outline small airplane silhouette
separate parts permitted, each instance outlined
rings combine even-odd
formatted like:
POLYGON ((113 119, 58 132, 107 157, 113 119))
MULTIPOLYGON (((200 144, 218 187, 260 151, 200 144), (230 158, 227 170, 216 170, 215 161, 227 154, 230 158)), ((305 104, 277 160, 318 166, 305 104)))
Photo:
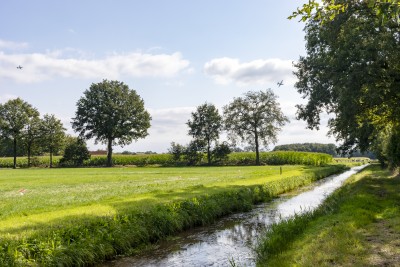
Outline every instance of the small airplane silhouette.
POLYGON ((277 83, 278 87, 282 86, 283 84, 283 80, 277 83))
POLYGON ((22 70, 23 67, 20 65, 15 68, 22 70))

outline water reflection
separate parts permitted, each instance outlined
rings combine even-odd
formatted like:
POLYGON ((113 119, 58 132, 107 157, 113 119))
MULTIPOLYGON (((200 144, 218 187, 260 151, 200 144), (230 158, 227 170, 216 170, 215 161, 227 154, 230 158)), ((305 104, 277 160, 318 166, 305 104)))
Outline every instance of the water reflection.
POLYGON ((308 188, 308 191, 302 192, 295 196, 284 195, 271 202, 262 204, 258 206, 249 212, 245 213, 235 214, 225 218, 210 226, 198 228, 193 230, 184 232, 172 240, 160 242, 156 248, 136 257, 123 258, 101 265, 118 267, 139 266, 231 266, 231 261, 240 266, 255 266, 255 255, 252 249, 256 244, 258 237, 265 229, 268 225, 281 219, 316 207, 330 194, 341 185, 343 181, 366 166, 355 167, 350 170, 339 175, 334 175, 319 181, 312 186, 308 188))

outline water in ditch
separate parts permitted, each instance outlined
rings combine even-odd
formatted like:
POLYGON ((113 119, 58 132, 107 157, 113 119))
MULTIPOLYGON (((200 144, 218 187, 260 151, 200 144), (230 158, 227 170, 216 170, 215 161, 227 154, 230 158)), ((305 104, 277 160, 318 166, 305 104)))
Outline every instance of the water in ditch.
POLYGON ((255 266, 256 256, 253 249, 257 242, 259 235, 263 233, 267 226, 284 218, 310 210, 315 209, 323 200, 343 183, 347 178, 356 173, 367 165, 354 167, 344 173, 337 175, 332 175, 294 193, 282 195, 271 202, 261 204, 248 212, 236 214, 226 217, 211 225, 205 227, 201 227, 181 233, 180 235, 159 243, 153 248, 135 257, 127 257, 108 262, 101 265, 102 267, 111 266, 115 267, 144 266, 219 266, 255 266))

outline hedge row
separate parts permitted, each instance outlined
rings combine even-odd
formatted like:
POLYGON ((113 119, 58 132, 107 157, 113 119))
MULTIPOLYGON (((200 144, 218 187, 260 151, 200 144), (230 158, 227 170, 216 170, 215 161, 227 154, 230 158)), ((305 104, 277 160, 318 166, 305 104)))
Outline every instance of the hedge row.
MULTIPOLYGON (((306 152, 282 151, 275 152, 264 152, 260 153, 260 163, 263 165, 291 165, 298 164, 303 165, 322 166, 332 162, 332 156, 327 154, 306 152)), ((113 157, 113 164, 123 166, 131 166, 129 165, 140 166, 156 165, 163 166, 180 166, 186 164, 183 162, 175 162, 170 154, 154 154, 132 155, 125 155, 115 154, 113 157)), ((239 152, 237 153, 231 153, 226 161, 225 161, 220 164, 233 166, 238 165, 256 165, 256 156, 254 152, 239 152)), ((89 167, 98 167, 106 165, 106 156, 92 156, 91 159, 84 162, 84 166, 89 167)), ((31 160, 31 166, 36 167, 47 167, 49 164, 49 156, 42 156, 40 157, 36 157, 31 160)), ((11 168, 13 165, 13 158, 0 158, 0 168, 11 168)), ((25 168, 29 165, 26 157, 17 158, 17 166, 25 168)), ((53 158, 53 166, 58 166, 60 158, 62 157, 58 156, 53 158)), ((207 164, 206 156, 205 154, 203 160, 200 164, 207 164)))

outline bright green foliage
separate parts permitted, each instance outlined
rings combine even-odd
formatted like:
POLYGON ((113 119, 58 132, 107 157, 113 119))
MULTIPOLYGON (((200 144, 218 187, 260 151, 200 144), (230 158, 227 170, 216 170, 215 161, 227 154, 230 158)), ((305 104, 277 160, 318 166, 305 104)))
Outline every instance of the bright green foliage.
POLYGON ((0 106, 0 133, 3 138, 10 139, 13 141, 13 155, 14 157, 13 168, 17 167, 17 163, 16 159, 17 155, 17 141, 23 136, 24 130, 33 118, 39 117, 38 111, 29 104, 18 97, 17 99, 9 100, 4 104, 0 106))
POLYGON ((370 148, 380 132, 388 125, 395 127, 399 124, 400 112, 400 93, 399 89, 400 83, 400 40, 398 34, 400 30, 400 25, 392 19, 383 25, 376 19, 374 12, 365 1, 347 1, 347 8, 333 19, 321 24, 321 19, 315 16, 306 23, 306 43, 307 56, 301 58, 295 65, 297 69, 296 74, 298 81, 295 86, 300 94, 309 101, 306 105, 298 105, 298 118, 306 121, 310 129, 319 128, 320 120, 320 114, 325 111, 336 115, 329 121, 330 133, 334 135, 338 141, 343 141, 341 148, 343 153, 359 148, 362 152, 370 148))
MULTIPOLYGON (((296 11, 294 11, 292 15, 287 18, 291 19, 300 17, 300 20, 304 22, 311 20, 315 18, 321 23, 328 23, 333 20, 342 13, 347 11, 352 8, 351 3, 354 3, 356 1, 343 0, 328 0, 318 1, 314 0, 310 0, 296 11)), ((358 2, 370 9, 371 12, 381 24, 386 24, 393 20, 400 24, 400 2, 397 0, 385 0, 381 1, 371 0, 363 0, 358 2)))
POLYGON ((254 203, 269 200, 280 194, 344 169, 339 166, 317 167, 287 166, 281 176, 278 167, 258 166, 256 167, 237 167, 155 168, 85 168, 0 170, 0 266, 24 266, 28 265, 51 266, 80 266, 93 264, 130 251, 144 245, 191 227, 212 222, 217 218, 230 213, 250 209, 254 203))
POLYGON ((211 165, 211 150, 212 142, 217 141, 220 133, 222 129, 222 118, 219 114, 218 109, 212 104, 206 103, 197 107, 196 112, 191 113, 192 119, 187 122, 189 129, 189 134, 199 143, 206 143, 206 149, 208 165, 211 165))
POLYGON ((84 96, 77 102, 77 110, 74 118, 72 124, 73 129, 79 133, 82 138, 88 139, 95 138, 95 141, 107 144, 108 155, 107 156, 107 166, 112 166, 112 145, 126 145, 148 135, 147 131, 150 126, 151 115, 144 109, 144 102, 137 93, 122 82, 103 80, 103 82, 91 85, 89 89, 84 92, 84 96))
POLYGON ((256 164, 260 165, 259 152, 261 145, 267 146, 271 143, 276 143, 278 133, 288 120, 288 119, 282 112, 277 101, 277 98, 270 88, 265 91, 250 91, 244 94, 244 96, 236 98, 229 104, 223 107, 225 129, 228 131, 229 137, 232 141, 240 140, 254 146, 256 154, 256 164))
POLYGON ((85 160, 89 160, 91 156, 87 147, 85 141, 79 138, 75 138, 75 140, 67 145, 65 148, 64 154, 63 156, 60 160, 60 165, 63 166, 82 166, 85 160))
POLYGON ((292 143, 294 144, 279 145, 274 147, 273 151, 294 151, 313 152, 324 153, 329 154, 333 156, 337 156, 336 149, 336 145, 334 144, 330 144, 310 143, 301 143, 303 144, 297 143, 292 143))
POLYGON ((53 115, 45 114, 41 122, 40 127, 40 134, 41 142, 45 152, 49 152, 50 158, 50 168, 54 167, 53 166, 53 159, 52 161, 53 154, 58 152, 63 147, 63 143, 65 136, 65 129, 63 126, 62 122, 53 115))

